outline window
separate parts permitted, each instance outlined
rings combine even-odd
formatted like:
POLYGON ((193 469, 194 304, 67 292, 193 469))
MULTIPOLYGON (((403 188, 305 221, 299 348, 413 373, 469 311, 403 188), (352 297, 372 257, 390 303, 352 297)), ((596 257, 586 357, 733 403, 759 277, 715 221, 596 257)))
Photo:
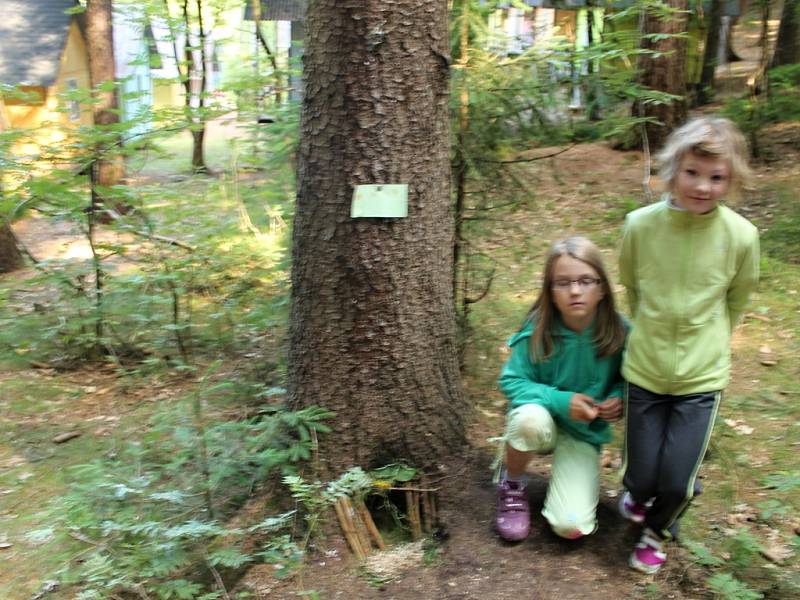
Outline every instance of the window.
POLYGON ((80 120, 81 113, 80 104, 76 96, 78 89, 78 82, 76 78, 69 78, 65 80, 67 91, 69 95, 67 100, 68 114, 69 121, 76 121, 80 120))

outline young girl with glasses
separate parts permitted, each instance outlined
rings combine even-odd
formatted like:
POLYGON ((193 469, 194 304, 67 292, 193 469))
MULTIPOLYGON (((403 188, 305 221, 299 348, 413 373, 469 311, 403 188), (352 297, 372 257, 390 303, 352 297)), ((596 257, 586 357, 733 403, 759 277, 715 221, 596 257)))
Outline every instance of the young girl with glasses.
POLYGON ((738 190, 749 175, 746 144, 741 134, 728 119, 705 117, 693 120, 672 133, 660 155, 661 177, 670 191, 659 201, 627 215, 620 257, 620 280, 627 290, 633 323, 622 371, 627 382, 625 398, 625 486, 628 491, 621 496, 619 507, 622 515, 645 529, 629 560, 632 567, 646 573, 656 573, 666 560, 663 543, 676 533, 677 522, 697 491, 695 479, 706 450, 723 390, 729 379, 730 360, 729 339, 758 280, 759 249, 757 228, 732 210, 719 204, 728 192, 738 190))
POLYGON ((530 517, 526 491, 525 469, 534 454, 553 452, 552 472, 542 513, 558 536, 573 539, 592 533, 596 528, 596 511, 599 493, 599 455, 601 446, 612 438, 609 422, 618 420, 622 414, 620 363, 627 327, 615 309, 613 294, 598 248, 586 238, 575 236, 554 243, 546 261, 541 291, 520 330, 510 338, 511 355, 502 370, 499 383, 509 402, 505 439, 505 467, 498 487, 496 525, 501 536, 508 541, 522 541, 529 533, 530 517))

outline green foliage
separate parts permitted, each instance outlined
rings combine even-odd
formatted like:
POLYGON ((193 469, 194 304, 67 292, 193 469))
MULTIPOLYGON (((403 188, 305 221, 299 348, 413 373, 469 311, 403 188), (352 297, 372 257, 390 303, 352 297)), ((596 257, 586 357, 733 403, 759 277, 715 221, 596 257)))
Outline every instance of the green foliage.
POLYGON ((684 544, 691 552, 696 562, 701 565, 706 566, 714 566, 714 567, 723 565, 725 561, 711 554, 707 547, 700 543, 688 540, 684 544))
POLYGON ((800 120, 800 65, 793 64, 778 67, 769 71, 767 75, 768 90, 758 96, 750 96, 728 100, 722 110, 722 114, 734 121, 737 125, 750 139, 754 152, 758 153, 757 134, 764 126, 774 122, 800 120))
POLYGON ((796 194, 794 189, 782 188, 778 190, 774 218, 761 238, 761 244, 766 254, 783 262, 800 264, 800 246, 797 242, 800 237, 800 206, 796 200, 796 194))
MULTIPOLYGON (((635 11, 627 8, 622 17, 609 12, 604 20, 591 10, 589 20, 594 40, 583 48, 558 35, 524 49, 508 49, 508 40, 490 27, 490 15, 504 3, 461 0, 452 4, 451 22, 452 88, 450 103, 452 141, 451 166, 454 182, 456 233, 454 286, 463 334, 467 331, 471 306, 486 296, 500 266, 485 248, 495 236, 493 222, 537 200, 530 179, 537 161, 555 155, 552 146, 617 137, 629 131, 641 121, 630 116, 630 102, 656 103, 672 101, 674 97, 638 86, 632 65, 640 52, 637 28, 622 22, 635 11), (583 105, 573 101, 580 95, 583 105)), ((667 14, 675 11, 661 2, 647 2, 648 9, 667 14)), ((641 3, 636 3, 635 14, 642 9, 641 3)))
POLYGON ((390 483, 397 482, 404 483, 410 481, 417 475, 417 470, 402 463, 394 463, 371 471, 370 475, 373 480, 385 481, 390 483))
MULTIPOLYGON (((765 561, 762 556, 763 548, 758 538, 743 528, 725 539, 723 545, 724 559, 714 554, 703 544, 689 540, 683 543, 690 551, 698 564, 713 570, 706 583, 714 596, 726 600, 755 600, 766 597, 759 589, 769 589, 771 584, 765 584, 762 576, 767 573, 764 568, 765 561)), ((762 518, 767 518, 775 513, 764 515, 767 510, 774 510, 777 505, 767 502, 762 507, 762 518)), ((772 580, 772 585, 783 587, 792 584, 783 577, 772 580)))
POLYGON ((715 596, 724 600, 759 600, 765 597, 763 594, 754 591, 749 588, 743 583, 728 573, 718 573, 710 578, 708 581, 709 586, 715 596))
MULTIPOLYGON (((238 569, 255 560, 273 562, 284 575, 299 564, 303 553, 287 534, 277 535, 292 524, 293 512, 271 515, 248 527, 229 527, 223 520, 253 488, 276 474, 290 474, 313 445, 310 433, 327 431, 324 422, 332 413, 313 407, 291 413, 273 407, 251 418, 235 421, 222 421, 205 414, 206 406, 191 397, 155 414, 142 438, 119 446, 97 460, 71 469, 73 482, 68 493, 53 502, 48 510, 54 527, 32 533, 31 538, 50 539, 59 532, 65 532, 88 545, 78 561, 64 555, 63 581, 73 586, 82 598, 104 598, 125 592, 153 594, 157 598, 200 598, 202 593, 215 593, 210 579, 197 570, 197 564, 205 564, 207 570, 238 569), (260 548, 246 553, 239 544, 244 538, 263 540, 260 548)), ((236 387, 228 383, 209 384, 199 393, 206 402, 216 395, 228 395, 236 387)))
POLYGON ((760 514, 760 518, 766 521, 778 516, 779 517, 790 513, 791 507, 786 505, 780 501, 775 499, 771 499, 755 504, 761 510, 760 514))
POLYGON ((772 473, 766 476, 763 480, 763 484, 768 487, 783 492, 789 492, 797 488, 800 488, 800 472, 796 471, 781 471, 776 473, 772 473))
MULTIPOLYGON (((160 182, 135 187, 116 186, 103 197, 108 203, 128 205, 132 210, 107 224, 101 240, 86 213, 91 200, 86 178, 78 172, 57 169, 33 175, 34 165, 19 162, 13 174, 19 184, 7 190, 2 206, 4 218, 12 221, 33 208, 61 226, 83 234, 91 254, 38 261, 38 276, 27 284, 42 291, 32 312, 28 303, 9 302, 0 309, 0 346, 38 361, 68 366, 84 358, 102 356, 120 366, 146 369, 161 365, 183 366, 203 354, 205 348, 232 350, 263 334, 264 330, 285 321, 287 298, 287 222, 291 217, 291 195, 286 192, 291 169, 286 165, 271 169, 276 179, 243 186, 236 178, 211 185, 202 179, 170 186, 160 182), (120 263, 135 265, 134 269, 120 269, 120 263)), ((280 139, 276 156, 285 150, 286 140, 280 139)), ((92 146, 91 133, 87 130, 83 145, 92 146)))

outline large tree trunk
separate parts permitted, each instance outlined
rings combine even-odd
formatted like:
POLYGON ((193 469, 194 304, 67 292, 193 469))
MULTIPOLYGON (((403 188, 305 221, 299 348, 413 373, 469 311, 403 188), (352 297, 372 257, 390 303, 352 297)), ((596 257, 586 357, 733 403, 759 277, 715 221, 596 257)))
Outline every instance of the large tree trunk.
POLYGON ((94 181, 98 186, 107 187, 117 184, 124 174, 124 164, 119 153, 119 136, 108 133, 113 125, 119 123, 118 102, 114 89, 101 89, 97 87, 115 80, 115 69, 112 22, 112 0, 89 0, 86 9, 86 36, 91 84, 94 89, 96 103, 93 108, 95 124, 106 134, 104 140, 97 146, 97 151, 100 156, 94 166, 94 181))
POLYGON ((22 256, 16 244, 16 240, 8 224, 0 220, 0 273, 6 273, 14 271, 22 266, 22 256))
POLYGON ((686 38, 679 36, 687 33, 687 0, 666 0, 666 4, 677 12, 668 16, 661 16, 650 11, 645 16, 643 26, 642 49, 658 53, 657 55, 645 54, 640 57, 638 65, 642 86, 682 97, 678 100, 658 104, 634 105, 634 116, 645 116, 655 118, 658 123, 648 123, 645 128, 648 143, 651 150, 656 150, 661 147, 671 131, 685 121, 687 116, 686 95, 686 38), (669 37, 654 39, 647 36, 654 34, 665 34, 669 37))
POLYGON ((800 63, 800 0, 785 0, 777 37, 776 45, 771 65, 773 67, 789 64, 800 63))
POLYGON ((465 402, 460 384, 452 284, 453 232, 449 185, 448 60, 447 1, 342 2, 338 0, 318 0, 308 6, 305 84, 298 166, 298 184, 293 243, 291 334, 288 377, 290 399, 294 406, 322 405, 337 412, 332 432, 321 440, 320 456, 328 473, 356 464, 368 467, 403 459, 424 468, 457 452, 465 444, 465 402), (408 183, 408 218, 350 219, 350 202, 355 184, 408 183))
POLYGON ((715 86, 715 73, 718 61, 721 22, 723 9, 723 0, 711 0, 711 5, 709 14, 707 18, 707 27, 703 60, 703 64, 697 99, 700 106, 709 103, 713 99, 715 86))

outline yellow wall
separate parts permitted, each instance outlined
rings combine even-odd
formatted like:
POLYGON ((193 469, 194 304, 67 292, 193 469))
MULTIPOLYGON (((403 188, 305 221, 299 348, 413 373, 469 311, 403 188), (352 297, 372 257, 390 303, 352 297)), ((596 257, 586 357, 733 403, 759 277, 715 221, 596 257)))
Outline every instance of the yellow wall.
MULTIPOLYGON (((58 106, 57 94, 67 91, 67 80, 73 78, 77 80, 78 89, 89 89, 91 86, 88 61, 88 52, 76 21, 73 19, 69 32, 67 43, 61 58, 61 62, 58 76, 54 86, 49 91, 49 104, 55 110, 58 106)), ((75 124, 91 125, 93 121, 91 107, 83 105, 81 109, 81 116, 79 121, 71 121, 75 124)), ((67 113, 61 113, 61 122, 70 123, 67 113)))
POLYGON ((180 107, 184 105, 184 91, 181 83, 170 80, 153 78, 153 91, 152 96, 153 108, 180 107))
POLYGON ((80 115, 78 119, 71 119, 69 113, 59 111, 59 102, 67 102, 58 98, 58 94, 68 90, 68 80, 75 79, 78 88, 88 89, 90 85, 87 50, 77 22, 73 19, 69 29, 66 44, 61 56, 57 78, 53 85, 47 88, 39 87, 24 87, 24 91, 36 96, 36 100, 27 99, 22 101, 8 98, 5 103, 5 116, 10 127, 25 130, 32 130, 30 135, 20 139, 11 151, 20 156, 33 156, 38 154, 41 146, 55 145, 67 138, 62 126, 72 128, 82 125, 91 125, 93 121, 91 107, 84 104, 80 105, 80 115))

